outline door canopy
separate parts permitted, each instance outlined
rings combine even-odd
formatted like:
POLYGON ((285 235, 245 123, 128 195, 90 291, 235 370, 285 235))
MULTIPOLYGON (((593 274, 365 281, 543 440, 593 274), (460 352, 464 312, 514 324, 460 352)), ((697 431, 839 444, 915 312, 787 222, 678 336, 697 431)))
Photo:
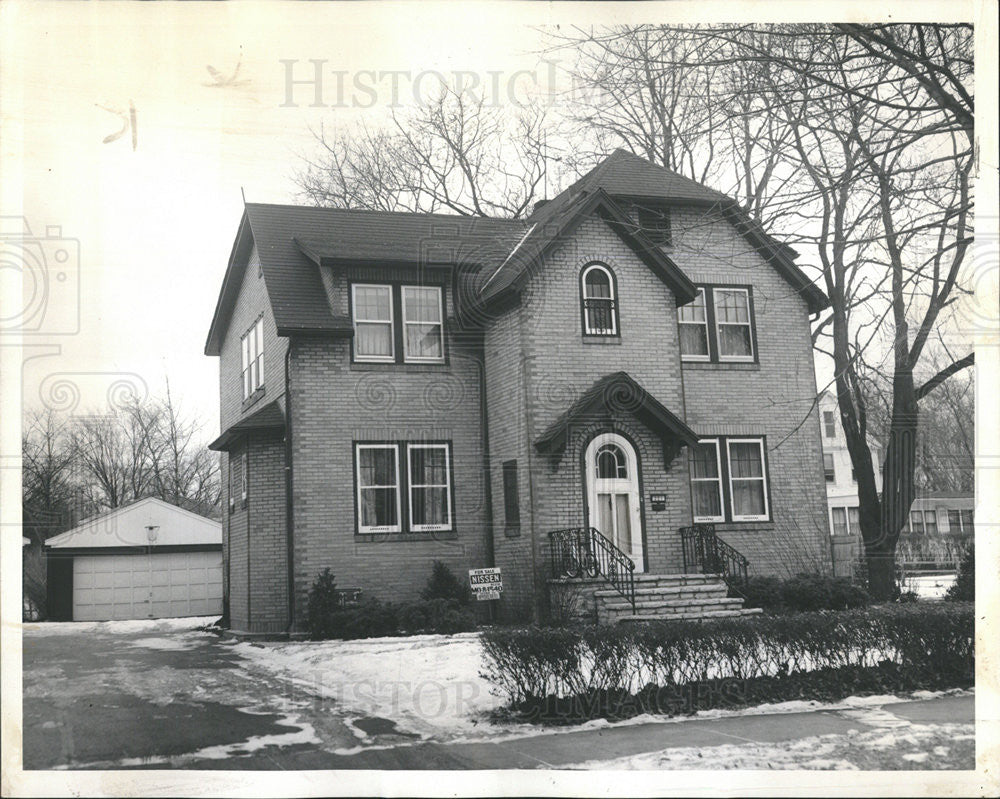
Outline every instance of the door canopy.
POLYGON ((536 451, 549 456, 555 465, 560 462, 573 430, 585 424, 597 421, 613 423, 616 416, 631 414, 659 438, 663 447, 664 467, 668 468, 683 446, 697 444, 698 435, 625 372, 616 372, 602 378, 586 391, 547 429, 535 441, 536 451))

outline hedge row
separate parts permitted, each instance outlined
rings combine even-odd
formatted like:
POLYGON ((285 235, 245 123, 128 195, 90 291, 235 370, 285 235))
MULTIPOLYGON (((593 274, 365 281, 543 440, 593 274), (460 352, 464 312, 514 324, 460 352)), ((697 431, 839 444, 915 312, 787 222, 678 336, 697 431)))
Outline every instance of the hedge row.
POLYGON ((871 598, 863 588, 855 584, 848 578, 814 574, 799 574, 787 579, 765 576, 753 576, 739 586, 739 595, 744 598, 744 605, 751 608, 758 607, 770 612, 797 612, 827 610, 842 610, 864 607, 871 603, 871 598))
POLYGON ((490 629, 482 635, 485 665, 482 676, 492 682, 507 702, 505 713, 543 724, 571 723, 591 718, 622 718, 646 712, 673 715, 711 708, 740 706, 796 699, 832 700, 855 694, 971 686, 974 678, 974 619, 972 606, 961 602, 927 606, 882 606, 866 609, 695 621, 659 621, 613 627, 490 629))

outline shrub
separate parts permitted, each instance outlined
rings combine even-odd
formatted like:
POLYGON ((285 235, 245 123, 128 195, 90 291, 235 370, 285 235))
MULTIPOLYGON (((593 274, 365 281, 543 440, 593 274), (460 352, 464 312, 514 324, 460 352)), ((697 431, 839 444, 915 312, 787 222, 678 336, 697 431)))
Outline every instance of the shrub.
POLYGON ((866 591, 846 578, 812 574, 800 574, 786 580, 770 577, 756 576, 749 578, 742 588, 746 607, 759 607, 772 612, 798 612, 828 610, 839 610, 863 607, 872 602, 866 591))
POLYGON ((335 579, 328 567, 316 578, 308 594, 307 627, 312 638, 316 639, 333 637, 336 632, 333 623, 337 612, 340 608, 336 590, 335 579))
POLYGON ((955 583, 948 590, 944 599, 951 601, 975 601, 975 564, 974 541, 970 541, 961 558, 955 583))
POLYGON ((506 711, 540 723, 569 723, 597 717, 620 718, 646 712, 670 714, 796 699, 832 700, 858 693, 878 693, 971 685, 974 677, 973 612, 969 604, 884 606, 862 609, 692 621, 660 621, 615 626, 568 629, 494 628, 483 633, 484 667, 482 674, 507 701, 506 711))
POLYGON ((342 606, 339 602, 334 579, 329 569, 325 569, 317 578, 309 592, 307 626, 312 639, 354 639, 416 633, 434 633, 447 634, 475 630, 477 621, 473 609, 462 605, 454 598, 435 598, 405 603, 385 603, 371 597, 356 605, 342 606))
POLYGON ((456 577, 449 567, 441 561, 435 560, 432 566, 432 571, 420 596, 425 600, 431 600, 438 599, 451 600, 461 605, 469 604, 471 597, 471 589, 465 582, 456 577))

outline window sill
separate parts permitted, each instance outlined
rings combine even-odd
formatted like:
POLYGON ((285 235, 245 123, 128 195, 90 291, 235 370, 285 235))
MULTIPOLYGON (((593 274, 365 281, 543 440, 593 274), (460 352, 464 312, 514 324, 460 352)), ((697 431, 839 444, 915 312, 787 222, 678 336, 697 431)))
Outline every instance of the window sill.
POLYGON ((246 399, 242 401, 241 412, 244 412, 254 405, 265 395, 266 391, 264 386, 260 386, 246 399))
POLYGON ((458 533, 453 530, 450 531, 424 532, 394 533, 354 533, 355 542, 364 543, 400 542, 417 541, 452 540, 458 539, 458 533))
POLYGON ((603 344, 621 345, 622 341, 620 335, 610 335, 606 336, 594 335, 585 335, 581 336, 583 344, 605 345, 603 344))
POLYGON ((690 361, 681 359, 682 368, 697 371, 714 371, 723 370, 746 371, 760 371, 760 366, 759 362, 720 362, 694 361, 690 361))
POLYGON ((350 371, 376 371, 391 370, 416 373, 425 372, 435 372, 450 367, 448 360, 434 363, 424 362, 419 363, 395 362, 352 362, 349 367, 350 371))
POLYGON ((505 526, 504 533, 505 537, 510 538, 516 538, 521 536, 521 529, 520 525, 505 526))

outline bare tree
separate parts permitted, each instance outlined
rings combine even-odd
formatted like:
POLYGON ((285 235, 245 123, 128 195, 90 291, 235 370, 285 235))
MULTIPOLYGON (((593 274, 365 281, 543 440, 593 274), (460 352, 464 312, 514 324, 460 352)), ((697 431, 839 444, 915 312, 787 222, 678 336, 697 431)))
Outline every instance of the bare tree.
POLYGON ((545 107, 525 104, 513 114, 487 104, 483 96, 442 86, 440 93, 428 102, 403 113, 392 112, 391 125, 385 130, 373 130, 365 126, 329 135, 322 129, 315 134, 320 152, 294 177, 304 199, 318 206, 395 211, 441 212, 475 216, 524 217, 545 189, 547 136, 545 107))

